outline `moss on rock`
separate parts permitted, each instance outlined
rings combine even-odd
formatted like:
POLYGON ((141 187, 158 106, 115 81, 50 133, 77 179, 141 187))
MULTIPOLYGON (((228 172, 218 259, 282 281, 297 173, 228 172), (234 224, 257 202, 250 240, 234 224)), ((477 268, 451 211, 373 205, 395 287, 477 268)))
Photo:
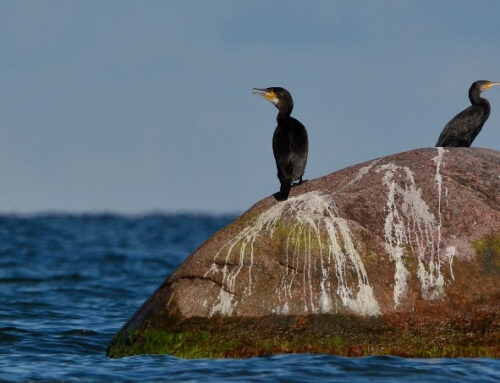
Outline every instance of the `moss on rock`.
POLYGON ((426 320, 410 321, 394 324, 391 318, 383 318, 361 319, 350 316, 317 315, 308 317, 270 316, 262 318, 245 319, 237 318, 216 318, 210 319, 194 318, 164 329, 148 328, 118 333, 108 351, 107 356, 113 358, 142 354, 167 354, 183 358, 210 358, 247 357, 280 353, 325 353, 343 356, 394 355, 409 357, 499 357, 499 335, 497 331, 491 331, 491 325, 496 319, 494 313, 477 313, 472 316, 451 318, 447 321, 436 322, 430 317, 426 320))
POLYGON ((483 237, 473 242, 473 246, 475 250, 484 273, 491 274, 498 276, 500 275, 500 235, 491 234, 483 237))

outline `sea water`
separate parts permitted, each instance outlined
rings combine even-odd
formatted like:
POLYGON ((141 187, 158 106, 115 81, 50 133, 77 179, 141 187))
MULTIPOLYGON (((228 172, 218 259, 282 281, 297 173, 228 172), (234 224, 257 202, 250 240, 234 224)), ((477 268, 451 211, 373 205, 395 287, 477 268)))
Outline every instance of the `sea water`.
POLYGON ((185 360, 165 355, 147 355, 108 360, 104 354, 113 336, 144 301, 185 258, 214 233, 232 221, 235 216, 183 215, 152 214, 139 216, 95 215, 74 215, 0 216, 0 381, 11 382, 40 381, 89 382, 148 381, 197 382, 327 382, 500 382, 500 362, 496 359, 408 359, 393 357, 346 358, 327 355, 280 355, 242 359, 215 359, 185 360))

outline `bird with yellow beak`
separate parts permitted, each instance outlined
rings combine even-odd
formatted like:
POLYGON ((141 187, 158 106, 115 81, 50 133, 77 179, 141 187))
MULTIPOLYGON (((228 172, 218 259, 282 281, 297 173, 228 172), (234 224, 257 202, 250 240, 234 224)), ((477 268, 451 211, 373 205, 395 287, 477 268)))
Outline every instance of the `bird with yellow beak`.
POLYGON ((469 90, 469 98, 472 105, 458 114, 451 120, 447 123, 439 137, 435 147, 470 147, 472 143, 481 130, 484 124, 489 117, 491 108, 489 102, 484 98, 480 97, 480 93, 494 86, 500 85, 500 82, 493 82, 484 80, 474 81, 469 90))
POLYGON ((285 200, 288 198, 292 184, 296 181, 302 184, 308 155, 308 134, 303 124, 291 116, 294 104, 291 95, 286 89, 279 87, 271 87, 267 88, 254 88, 253 93, 261 96, 273 103, 278 110, 277 121, 277 126, 274 132, 272 142, 273 152, 277 168, 277 175, 280 182, 280 191, 276 196, 278 200, 285 200))

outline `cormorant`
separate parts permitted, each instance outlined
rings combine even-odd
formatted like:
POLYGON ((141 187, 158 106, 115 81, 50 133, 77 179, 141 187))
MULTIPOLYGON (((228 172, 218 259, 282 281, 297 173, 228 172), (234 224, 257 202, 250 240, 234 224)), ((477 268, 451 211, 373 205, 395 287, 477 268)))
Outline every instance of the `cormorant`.
POLYGON ((455 116, 444 128, 435 146, 438 147, 470 147, 475 138, 480 132, 490 113, 490 103, 485 99, 480 97, 480 93, 483 91, 500 84, 500 82, 493 82, 482 80, 474 81, 469 90, 469 98, 472 105, 455 116))
POLYGON ((281 185, 278 199, 283 200, 287 199, 293 182, 299 179, 299 184, 303 182, 302 177, 303 177, 308 155, 308 136, 305 127, 297 120, 290 116, 294 105, 291 95, 286 89, 279 87, 271 87, 263 89, 254 88, 253 93, 258 94, 262 96, 273 103, 279 111, 277 117, 277 126, 274 132, 272 145, 278 171, 277 175, 281 185))

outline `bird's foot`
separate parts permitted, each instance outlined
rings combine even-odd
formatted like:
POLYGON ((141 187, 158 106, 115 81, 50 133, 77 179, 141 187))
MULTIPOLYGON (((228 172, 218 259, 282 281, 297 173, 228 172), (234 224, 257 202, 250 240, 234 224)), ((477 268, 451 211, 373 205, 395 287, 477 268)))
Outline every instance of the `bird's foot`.
POLYGON ((284 201, 288 199, 288 195, 284 193, 280 192, 276 192, 278 193, 274 193, 273 195, 276 201, 284 201))
POLYGON ((298 186, 306 182, 307 182, 307 180, 303 180, 301 177, 300 180, 294 185, 297 186, 298 186))

